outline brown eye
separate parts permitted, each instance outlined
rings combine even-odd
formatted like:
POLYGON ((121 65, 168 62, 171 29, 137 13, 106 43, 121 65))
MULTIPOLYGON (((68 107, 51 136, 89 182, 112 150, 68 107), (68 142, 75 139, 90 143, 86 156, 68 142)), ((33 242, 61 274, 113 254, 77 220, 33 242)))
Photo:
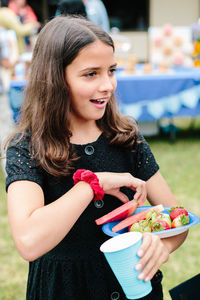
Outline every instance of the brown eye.
POLYGON ((92 77, 97 74, 95 73, 97 72, 91 72, 84 75, 86 77, 92 77))
POLYGON ((108 71, 112 74, 116 71, 116 68, 113 68, 108 71))

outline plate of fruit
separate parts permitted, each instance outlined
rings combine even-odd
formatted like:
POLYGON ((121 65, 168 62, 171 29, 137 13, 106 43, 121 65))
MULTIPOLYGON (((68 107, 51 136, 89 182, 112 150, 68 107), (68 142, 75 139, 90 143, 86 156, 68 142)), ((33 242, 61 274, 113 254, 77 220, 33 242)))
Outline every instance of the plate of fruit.
POLYGON ((107 235, 112 237, 129 231, 138 231, 142 233, 147 232, 151 232, 158 235, 162 238, 164 238, 180 234, 189 229, 190 227, 200 223, 200 218, 196 215, 188 211, 182 207, 164 207, 162 204, 154 206, 146 206, 138 207, 137 203, 133 200, 127 203, 122 205, 109 213, 96 220, 95 221, 97 225, 102 225, 102 231, 107 235))

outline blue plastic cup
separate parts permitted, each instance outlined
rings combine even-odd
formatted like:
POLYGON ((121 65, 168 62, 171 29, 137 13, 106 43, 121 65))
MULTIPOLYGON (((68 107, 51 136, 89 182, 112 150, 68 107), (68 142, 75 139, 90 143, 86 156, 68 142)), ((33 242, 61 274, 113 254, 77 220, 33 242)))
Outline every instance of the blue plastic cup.
POLYGON ((138 276, 140 272, 135 269, 136 264, 140 258, 137 256, 137 252, 142 242, 142 234, 139 232, 127 232, 113 237, 102 244, 99 250, 104 253, 106 259, 119 282, 125 294, 128 299, 137 299, 145 296, 151 292, 152 288, 150 281, 146 282, 143 280, 139 280, 138 276))

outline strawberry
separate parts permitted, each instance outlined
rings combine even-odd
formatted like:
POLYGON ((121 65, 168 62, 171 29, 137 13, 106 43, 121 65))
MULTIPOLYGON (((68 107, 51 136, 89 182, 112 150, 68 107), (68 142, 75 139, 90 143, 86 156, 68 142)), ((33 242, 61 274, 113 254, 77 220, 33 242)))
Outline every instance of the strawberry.
POLYGON ((170 212, 170 216, 172 220, 172 221, 177 217, 180 215, 186 214, 185 215, 185 216, 189 216, 188 215, 187 209, 186 211, 183 207, 173 207, 168 211, 170 212))
POLYGON ((167 230, 171 228, 167 222, 163 220, 158 220, 154 222, 151 227, 151 231, 153 232, 158 231, 167 230))
POLYGON ((189 224, 189 216, 184 214, 184 213, 180 215, 173 219, 172 224, 172 226, 170 227, 175 228, 179 227, 189 224))
POLYGON ((165 213, 159 213, 161 214, 157 214, 159 215, 157 216, 155 221, 158 220, 162 220, 167 222, 170 227, 171 227, 171 224, 172 222, 169 214, 165 213))

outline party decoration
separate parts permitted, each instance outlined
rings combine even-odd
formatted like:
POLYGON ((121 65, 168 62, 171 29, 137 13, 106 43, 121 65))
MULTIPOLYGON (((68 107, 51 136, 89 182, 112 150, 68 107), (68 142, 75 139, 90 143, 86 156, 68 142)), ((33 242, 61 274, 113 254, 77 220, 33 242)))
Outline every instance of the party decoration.
MULTIPOLYGON (((194 48, 192 38, 192 31, 191 27, 178 27, 171 24, 165 24, 160 27, 150 27, 148 32, 149 40, 149 60, 151 64, 157 65, 162 73, 166 72, 166 66, 169 68, 175 66, 188 67, 192 67, 193 63, 192 53, 194 48), (161 65, 165 65, 165 68, 161 67, 161 65)), ((200 53, 200 44, 198 50, 197 48, 195 53, 200 53)))

